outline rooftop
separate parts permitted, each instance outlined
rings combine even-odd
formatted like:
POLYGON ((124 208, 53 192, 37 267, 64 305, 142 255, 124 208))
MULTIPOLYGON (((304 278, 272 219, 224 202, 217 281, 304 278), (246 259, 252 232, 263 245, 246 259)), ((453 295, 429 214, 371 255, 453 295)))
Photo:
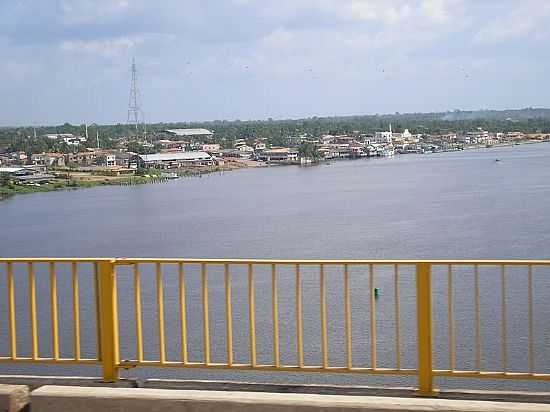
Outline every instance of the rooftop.
POLYGON ((180 136, 184 136, 205 135, 211 135, 214 133, 207 129, 199 128, 194 128, 189 129, 169 129, 164 131, 166 132, 180 136))
POLYGON ((19 171, 24 170, 23 168, 19 167, 0 167, 0 173, 14 173, 19 171))
POLYGON ((143 155, 139 155, 145 162, 163 161, 191 160, 202 159, 211 159, 211 157, 208 153, 201 151, 192 151, 188 152, 169 152, 153 154, 143 155))

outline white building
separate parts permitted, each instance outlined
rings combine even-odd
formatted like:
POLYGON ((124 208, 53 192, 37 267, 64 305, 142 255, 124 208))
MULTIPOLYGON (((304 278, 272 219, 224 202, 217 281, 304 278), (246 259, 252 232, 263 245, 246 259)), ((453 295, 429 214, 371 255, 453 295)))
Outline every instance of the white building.
POLYGON ((82 136, 76 136, 70 133, 61 133, 57 134, 46 134, 42 136, 49 139, 54 140, 60 139, 61 140, 68 145, 72 146, 76 146, 82 143, 86 142, 86 138, 82 136))
POLYGON ((481 129, 477 129, 479 130, 467 132, 467 137, 469 137, 470 142, 473 143, 486 143, 489 137, 489 132, 481 129))
POLYGON ((214 164, 214 158, 209 154, 202 151, 191 151, 187 152, 172 152, 142 155, 135 155, 129 160, 130 165, 140 167, 152 167, 166 169, 183 167, 188 166, 206 166, 214 164))
POLYGON ((64 138, 71 139, 75 137, 73 134, 67 133, 56 133, 54 134, 46 134, 41 136, 47 138, 48 138, 53 140, 61 138, 66 139, 64 138))
POLYGON ((390 131, 375 132, 375 136, 374 137, 373 142, 378 143, 391 143, 393 138, 393 134, 390 129, 390 131))
POLYGON ((323 144, 329 144, 334 142, 335 140, 335 136, 328 134, 321 136, 320 141, 323 144))
POLYGON ((191 128, 189 129, 172 129, 164 130, 165 133, 171 134, 177 136, 184 137, 182 136, 189 137, 196 137, 209 138, 213 136, 213 132, 207 129, 201 128, 191 128))
POLYGON ((201 150, 208 153, 219 153, 221 149, 221 148, 220 144, 215 144, 211 143, 213 144, 202 144, 201 146, 201 150))

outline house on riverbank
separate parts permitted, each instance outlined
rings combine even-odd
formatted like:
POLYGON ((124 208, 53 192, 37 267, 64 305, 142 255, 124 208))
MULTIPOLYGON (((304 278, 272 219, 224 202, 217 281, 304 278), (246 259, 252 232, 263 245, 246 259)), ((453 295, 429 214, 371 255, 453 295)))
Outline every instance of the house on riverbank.
POLYGON ((280 163, 290 163, 297 162, 299 153, 295 150, 288 148, 277 148, 275 147, 268 150, 261 151, 255 155, 256 160, 269 162, 280 163))
POLYGON ((129 160, 130 167, 145 168, 152 167, 160 169, 169 169, 193 166, 211 166, 215 164, 215 159, 208 153, 201 151, 192 151, 188 152, 171 152, 152 154, 134 154, 129 160))

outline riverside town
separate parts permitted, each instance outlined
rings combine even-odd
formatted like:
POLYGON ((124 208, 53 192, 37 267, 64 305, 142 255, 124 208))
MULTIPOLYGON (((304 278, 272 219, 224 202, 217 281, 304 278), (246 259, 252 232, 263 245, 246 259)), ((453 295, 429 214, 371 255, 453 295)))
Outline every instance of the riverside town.
POLYGON ((216 139, 216 132, 203 128, 180 128, 160 130, 150 135, 111 138, 99 135, 99 128, 94 135, 89 133, 89 126, 84 124, 82 133, 48 133, 30 136, 15 136, 8 145, 0 148, 0 195, 110 184, 120 185, 156 182, 180 177, 247 167, 255 167, 273 165, 309 165, 343 159, 356 159, 411 154, 429 154, 439 152, 550 141, 550 133, 515 132, 490 132, 479 127, 469 131, 440 134, 412 133, 407 129, 395 131, 389 123, 387 130, 370 132, 358 130, 343 134, 321 133, 317 135, 306 133, 284 137, 277 144, 261 136, 216 139))

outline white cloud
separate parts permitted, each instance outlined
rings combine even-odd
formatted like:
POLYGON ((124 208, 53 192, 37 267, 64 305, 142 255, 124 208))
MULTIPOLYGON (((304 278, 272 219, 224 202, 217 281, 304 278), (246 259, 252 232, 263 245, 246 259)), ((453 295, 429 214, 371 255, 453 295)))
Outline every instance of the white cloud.
POLYGON ((109 57, 116 56, 121 50, 133 48, 144 42, 144 38, 140 36, 135 37, 122 37, 104 40, 81 41, 83 40, 66 41, 62 42, 60 46, 61 50, 68 52, 86 53, 99 55, 105 57, 109 57))
POLYGON ((411 6, 405 2, 391 2, 375 0, 350 0, 347 4, 343 5, 338 2, 334 2, 335 7, 343 6, 343 10, 348 14, 350 18, 367 21, 378 21, 387 24, 395 24, 408 18, 411 13, 411 6))
POLYGON ((428 18, 434 22, 440 23, 444 23, 448 22, 450 17, 449 12, 445 5, 447 5, 445 0, 424 0, 421 6, 422 10, 428 18))
POLYGON ((0 63, 0 73, 2 77, 7 78, 11 80, 23 80, 29 77, 33 72, 33 67, 23 62, 12 59, 4 60, 0 63))
POLYGON ((64 23, 71 24, 81 24, 93 22, 103 18, 119 15, 128 11, 130 5, 128 0, 81 0, 77 1, 71 0, 63 0, 60 6, 62 19, 64 23))
POLYGON ((550 3, 546 1, 527 0, 526 2, 519 3, 504 16, 496 16, 489 21, 485 27, 478 31, 474 37, 474 41, 480 44, 494 44, 524 38, 538 39, 550 36, 548 24, 550 19, 550 3))

